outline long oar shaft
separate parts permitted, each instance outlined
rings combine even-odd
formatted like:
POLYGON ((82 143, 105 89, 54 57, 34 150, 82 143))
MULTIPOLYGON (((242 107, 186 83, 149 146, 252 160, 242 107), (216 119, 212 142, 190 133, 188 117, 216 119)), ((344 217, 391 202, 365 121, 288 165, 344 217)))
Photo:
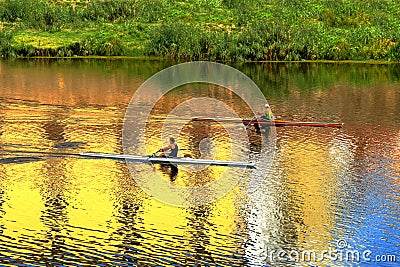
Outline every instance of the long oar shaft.
POLYGON ((81 154, 75 153, 58 152, 42 151, 24 150, 12 150, 2 149, 1 148, 0 153, 4 152, 7 153, 12 153, 31 154, 48 155, 55 156, 82 156, 81 154))

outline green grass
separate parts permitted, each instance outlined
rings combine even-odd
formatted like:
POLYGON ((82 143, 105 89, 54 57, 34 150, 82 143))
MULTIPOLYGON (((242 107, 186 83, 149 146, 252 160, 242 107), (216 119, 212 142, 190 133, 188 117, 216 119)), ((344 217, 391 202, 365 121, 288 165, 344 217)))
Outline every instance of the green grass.
POLYGON ((14 39, 15 43, 22 43, 26 45, 31 45, 35 47, 48 48, 56 48, 66 46, 72 43, 78 42, 94 34, 96 31, 95 29, 77 30, 71 30, 67 29, 54 32, 43 32, 35 30, 30 30, 20 31, 15 34, 14 39))
POLYGON ((6 57, 27 56, 87 56, 91 55, 106 56, 158 56, 170 58, 198 60, 199 59, 228 61, 271 60, 297 61, 302 60, 375 60, 400 61, 400 0, 368 0, 364 1, 334 0, 207 0, 90 0, 71 1, 41 0, 0 0, 0 56, 6 57))

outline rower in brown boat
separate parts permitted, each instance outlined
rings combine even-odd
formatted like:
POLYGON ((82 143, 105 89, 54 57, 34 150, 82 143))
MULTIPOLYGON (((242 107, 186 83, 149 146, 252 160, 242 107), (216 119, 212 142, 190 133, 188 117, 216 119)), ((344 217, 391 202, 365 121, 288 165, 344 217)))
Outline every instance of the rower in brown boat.
POLYGON ((274 117, 270 108, 269 104, 265 104, 264 109, 262 112, 259 112, 256 114, 260 116, 258 117, 256 118, 258 119, 264 120, 266 121, 270 121, 274 119, 274 117))
MULTIPOLYGON (((272 122, 275 118, 273 115, 270 107, 269 104, 265 104, 264 106, 264 110, 261 112, 259 112, 256 114, 260 116, 257 116, 257 120, 263 122, 261 121, 268 122, 272 122)), ((264 137, 268 137, 270 133, 270 125, 264 124, 262 124, 255 128, 258 128, 261 132, 265 133, 263 135, 264 137)))

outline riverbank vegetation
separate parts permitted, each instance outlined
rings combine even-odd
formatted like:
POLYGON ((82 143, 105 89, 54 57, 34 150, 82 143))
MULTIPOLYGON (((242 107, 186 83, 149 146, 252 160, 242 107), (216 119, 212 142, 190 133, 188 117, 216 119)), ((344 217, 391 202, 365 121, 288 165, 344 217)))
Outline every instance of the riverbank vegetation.
POLYGON ((336 0, 190 0, 183 1, 167 0, 77 0, 70 1, 44 0, 0 0, 0 57, 13 57, 51 56, 60 57, 83 56, 154 56, 190 60, 210 60, 233 61, 258 60, 381 60, 400 61, 400 0, 368 0, 364 1, 336 0))

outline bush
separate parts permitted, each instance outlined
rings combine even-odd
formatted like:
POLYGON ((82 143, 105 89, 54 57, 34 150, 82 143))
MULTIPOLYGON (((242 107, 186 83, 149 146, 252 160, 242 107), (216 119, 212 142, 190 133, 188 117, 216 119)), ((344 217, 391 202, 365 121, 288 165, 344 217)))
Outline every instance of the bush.
POLYGON ((26 57, 37 56, 37 49, 31 45, 27 45, 21 44, 23 45, 19 44, 21 45, 17 45, 14 47, 13 48, 15 56, 22 57, 26 57))
POLYGON ((395 61, 400 61, 400 44, 399 42, 397 43, 396 44, 391 46, 388 53, 389 55, 389 59, 395 61))
POLYGON ((197 27, 192 25, 188 25, 182 22, 168 22, 163 24, 159 27, 154 29, 150 36, 150 41, 146 49, 146 53, 150 55, 158 55, 165 56, 173 58, 195 58, 195 54, 198 54, 199 41, 201 37, 201 30, 197 27))
POLYGON ((118 36, 105 34, 106 33, 98 33, 94 35, 87 38, 83 43, 82 47, 78 46, 78 44, 74 44, 78 47, 77 51, 82 51, 88 55, 109 56, 120 56, 124 54, 125 47, 123 43, 118 36))
POLYGON ((42 30, 44 31, 59 30, 67 23, 73 20, 73 16, 70 14, 66 14, 64 10, 57 6, 48 4, 51 2, 41 0, 37 1, 33 0, 2 0, 0 8, 0 20, 7 22, 20 22, 19 26, 22 28, 30 28, 42 30))
POLYGON ((131 19, 135 17, 135 2, 137 1, 131 0, 107 0, 105 1, 90 1, 86 8, 82 9, 81 12, 82 19, 86 20, 95 21, 102 21, 113 22, 117 20, 126 19, 131 19))
POLYGON ((33 5, 32 7, 33 1, 26 0, 28 1, 14 0, 2 0, 0 4, 0 18, 2 21, 11 22, 16 22, 28 17, 32 11, 33 5))
POLYGON ((4 30, 0 30, 0 57, 7 57, 15 55, 12 47, 12 43, 13 37, 14 35, 12 31, 4 30))
POLYGON ((151 23, 152 22, 156 22, 163 19, 166 13, 166 9, 168 8, 168 4, 167 0, 148 0, 144 1, 141 1, 137 3, 135 8, 136 10, 136 18, 138 21, 151 23))
POLYGON ((238 39, 239 55, 244 58, 254 60, 281 60, 285 59, 285 55, 284 48, 290 43, 289 36, 289 26, 277 21, 259 21, 261 22, 254 23, 245 28, 245 29, 238 39))

